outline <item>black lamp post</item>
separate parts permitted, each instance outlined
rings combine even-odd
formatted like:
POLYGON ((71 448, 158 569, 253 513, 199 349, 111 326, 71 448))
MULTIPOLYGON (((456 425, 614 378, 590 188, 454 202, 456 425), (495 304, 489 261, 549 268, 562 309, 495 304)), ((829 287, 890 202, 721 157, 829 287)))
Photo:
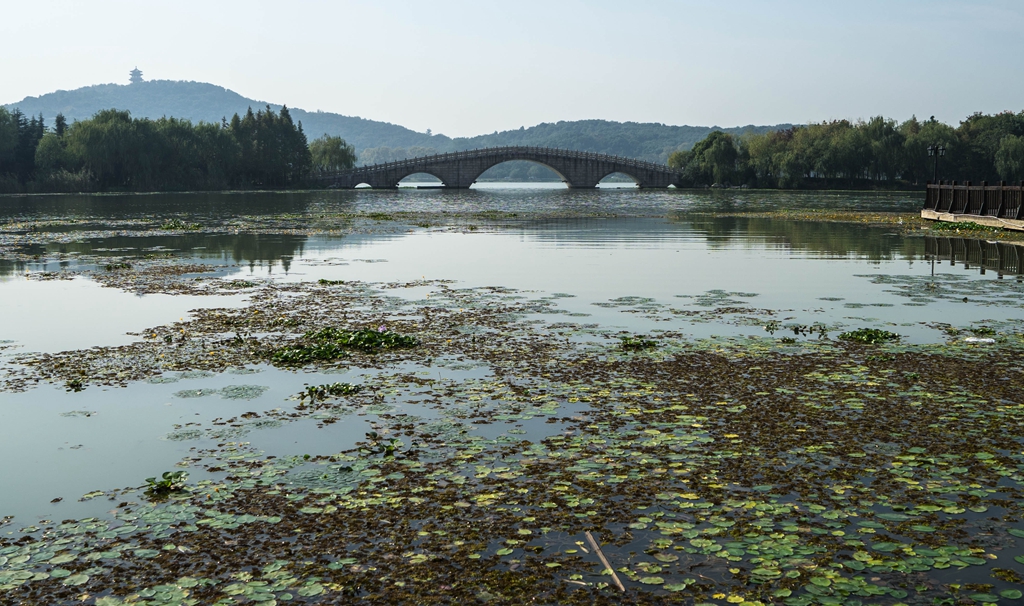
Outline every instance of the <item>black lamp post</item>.
POLYGON ((933 183, 938 184, 937 173, 938 160, 940 156, 944 156, 946 149, 943 145, 930 145, 927 149, 929 157, 934 157, 933 183))

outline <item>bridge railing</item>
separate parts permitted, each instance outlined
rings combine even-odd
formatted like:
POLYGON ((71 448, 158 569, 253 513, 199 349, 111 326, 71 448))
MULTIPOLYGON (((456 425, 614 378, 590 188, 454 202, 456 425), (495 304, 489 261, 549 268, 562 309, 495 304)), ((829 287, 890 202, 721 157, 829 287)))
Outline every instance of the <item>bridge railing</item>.
POLYGON ((392 161, 380 164, 366 165, 343 171, 318 173, 317 178, 323 179, 334 178, 344 175, 360 175, 395 169, 405 169, 414 168, 419 164, 436 161, 473 159, 498 154, 554 156, 562 158, 572 158, 620 164, 632 168, 638 168, 662 172, 669 171, 676 172, 670 166, 647 161, 600 153, 532 146, 504 146, 492 148, 483 148, 444 153, 392 161))

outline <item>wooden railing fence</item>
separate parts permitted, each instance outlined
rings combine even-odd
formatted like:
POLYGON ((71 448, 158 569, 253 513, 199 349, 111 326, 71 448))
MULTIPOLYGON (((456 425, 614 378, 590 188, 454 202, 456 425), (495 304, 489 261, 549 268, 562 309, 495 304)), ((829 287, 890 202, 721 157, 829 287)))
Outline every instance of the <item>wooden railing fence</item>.
POLYGON ((1017 185, 1007 185, 1005 180, 998 185, 990 185, 984 181, 979 185, 975 185, 968 181, 963 183, 953 182, 930 183, 927 185, 924 209, 938 212, 1019 220, 1024 219, 1024 181, 1017 185))

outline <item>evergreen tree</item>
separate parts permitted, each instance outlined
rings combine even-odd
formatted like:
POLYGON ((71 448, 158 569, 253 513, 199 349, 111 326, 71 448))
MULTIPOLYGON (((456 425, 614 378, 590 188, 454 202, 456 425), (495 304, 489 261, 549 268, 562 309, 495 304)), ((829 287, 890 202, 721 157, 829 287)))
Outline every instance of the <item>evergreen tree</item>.
POLYGON ((65 118, 62 113, 58 113, 55 118, 54 133, 59 137, 63 137, 66 131, 67 127, 67 123, 65 118))
POLYGON ((18 145, 18 128, 17 119, 13 113, 9 112, 4 108, 0 106, 0 177, 14 173, 14 165, 15 151, 18 145))

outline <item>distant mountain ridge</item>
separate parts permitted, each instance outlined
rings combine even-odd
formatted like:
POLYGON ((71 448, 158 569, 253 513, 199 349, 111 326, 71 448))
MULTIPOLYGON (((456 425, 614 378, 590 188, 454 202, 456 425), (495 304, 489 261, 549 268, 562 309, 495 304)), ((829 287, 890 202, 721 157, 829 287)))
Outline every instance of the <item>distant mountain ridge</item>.
MULTIPOLYGON (((451 138, 444 135, 429 135, 390 123, 326 112, 313 112, 289 107, 293 119, 302 122, 304 131, 311 140, 325 133, 342 137, 356 147, 357 153, 366 151, 366 158, 403 156, 409 149, 443 152, 494 146, 527 145, 568 148, 665 162, 672 151, 689 148, 714 130, 722 130, 733 134, 756 133, 789 128, 791 124, 725 128, 689 126, 670 126, 655 123, 615 122, 603 120, 563 121, 466 138, 451 138)), ((233 91, 213 84, 190 81, 153 80, 127 85, 101 84, 68 91, 62 90, 4 105, 9 111, 16 108, 29 115, 43 115, 47 125, 52 125, 55 116, 61 112, 70 121, 86 119, 103 109, 127 109, 136 117, 158 118, 162 116, 181 118, 193 121, 219 122, 235 113, 243 114, 249 107, 258 110, 268 105, 277 112, 281 105, 247 98, 233 91)))

